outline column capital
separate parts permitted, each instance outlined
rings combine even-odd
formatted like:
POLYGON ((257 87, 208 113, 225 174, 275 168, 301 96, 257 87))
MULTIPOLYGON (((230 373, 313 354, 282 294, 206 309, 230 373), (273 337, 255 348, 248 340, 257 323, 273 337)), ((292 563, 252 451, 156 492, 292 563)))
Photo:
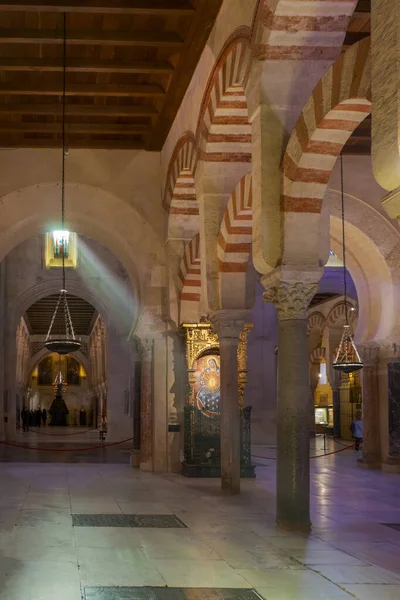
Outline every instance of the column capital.
POLYGON ((376 367, 378 364, 380 353, 380 348, 378 345, 371 343, 365 343, 357 346, 360 356, 363 362, 363 367, 376 367))
POLYGON ((250 316, 250 310, 236 310, 222 309, 212 313, 209 317, 214 331, 218 334, 219 340, 224 339, 237 339, 239 342, 239 337, 245 324, 249 322, 250 316))
POLYGON ((400 362, 400 341, 392 342, 385 343, 380 345, 379 352, 379 357, 381 361, 386 362, 400 362))
POLYGON ((309 283, 280 281, 269 287, 263 296, 266 302, 272 302, 275 306, 277 310, 279 320, 302 319, 307 319, 307 312, 311 301, 318 289, 318 283, 309 283))

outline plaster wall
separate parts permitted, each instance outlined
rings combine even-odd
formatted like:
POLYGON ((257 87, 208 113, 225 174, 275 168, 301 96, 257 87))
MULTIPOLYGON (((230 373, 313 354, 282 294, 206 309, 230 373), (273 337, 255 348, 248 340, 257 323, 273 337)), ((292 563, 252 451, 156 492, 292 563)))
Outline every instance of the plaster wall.
MULTIPOLYGON (((159 153, 129 150, 95 150, 71 149, 66 158, 66 182, 89 185, 103 190, 121 199, 134 208, 144 220, 151 224, 154 230, 161 239, 163 232, 163 212, 161 206, 160 159, 159 153)), ((16 190, 30 186, 61 181, 61 155, 59 149, 5 149, 0 152, 0 198, 16 190)), ((59 205, 60 196, 54 195, 54 206, 59 205)), ((65 200, 68 204, 68 192, 65 200)))

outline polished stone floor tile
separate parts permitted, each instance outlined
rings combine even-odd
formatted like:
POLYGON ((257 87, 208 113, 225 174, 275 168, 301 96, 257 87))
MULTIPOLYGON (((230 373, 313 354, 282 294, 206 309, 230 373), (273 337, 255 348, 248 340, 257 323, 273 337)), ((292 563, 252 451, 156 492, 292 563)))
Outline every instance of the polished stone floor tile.
POLYGON ((193 560, 171 559, 156 559, 152 561, 164 579, 168 587, 215 587, 248 588, 252 587, 239 573, 222 560, 193 560))
POLYGON ((399 600, 400 596, 400 586, 396 585, 380 585, 362 584, 360 585, 345 585, 344 588, 358 600, 399 600))
POLYGON ((191 588, 187 589, 179 588, 155 588, 111 587, 95 587, 91 588, 87 587, 84 591, 84 600, 255 600, 259 599, 259 595, 252 590, 244 589, 219 589, 191 588))
POLYGON ((174 515, 152 515, 104 514, 72 514, 72 523, 74 527, 118 527, 141 528, 185 528, 186 526, 183 522, 174 515))
POLYGON ((353 565, 343 565, 321 566, 316 565, 314 570, 316 570, 329 580, 338 584, 342 584, 347 583, 352 584, 396 584, 400 585, 400 577, 386 570, 370 565, 365 566, 353 565))

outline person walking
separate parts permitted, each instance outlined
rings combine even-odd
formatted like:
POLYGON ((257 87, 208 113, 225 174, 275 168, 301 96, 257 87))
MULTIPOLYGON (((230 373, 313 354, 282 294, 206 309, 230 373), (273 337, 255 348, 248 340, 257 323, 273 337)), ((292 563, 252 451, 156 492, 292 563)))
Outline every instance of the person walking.
POLYGON ((46 426, 47 418, 47 412, 45 408, 43 408, 42 411, 42 418, 43 426, 46 426))
POLYGON ((29 426, 29 412, 25 406, 24 406, 21 412, 21 418, 23 426, 23 430, 24 432, 28 432, 29 426))
POLYGON ((355 451, 359 451, 360 449, 360 445, 363 440, 363 429, 362 416, 361 412, 357 412, 355 418, 352 423, 350 427, 353 437, 355 440, 355 451))
POLYGON ((36 421, 35 425, 39 428, 41 427, 42 413, 40 406, 38 406, 35 413, 36 421))

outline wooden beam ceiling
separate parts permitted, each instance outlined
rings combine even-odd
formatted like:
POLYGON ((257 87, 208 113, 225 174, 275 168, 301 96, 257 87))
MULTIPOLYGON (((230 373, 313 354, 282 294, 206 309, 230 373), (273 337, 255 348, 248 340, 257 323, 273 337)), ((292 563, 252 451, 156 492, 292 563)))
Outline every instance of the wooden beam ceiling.
POLYGON ((160 16, 172 14, 178 16, 191 16, 195 10, 188 0, 84 0, 71 0, 67 2, 60 0, 50 0, 39 2, 35 0, 13 0, 12 2, 5 0, 0 0, 0 12, 6 11, 9 12, 37 12, 86 13, 84 14, 95 13, 112 14, 147 15, 160 16))
POLYGON ((16 0, 12 2, 0 0, 0 147, 59 147, 61 142, 61 106, 63 59, 63 13, 67 13, 67 72, 66 135, 68 147, 140 148, 161 149, 178 110, 223 0, 53 0, 16 0), (86 118, 85 128, 80 121, 86 118))

